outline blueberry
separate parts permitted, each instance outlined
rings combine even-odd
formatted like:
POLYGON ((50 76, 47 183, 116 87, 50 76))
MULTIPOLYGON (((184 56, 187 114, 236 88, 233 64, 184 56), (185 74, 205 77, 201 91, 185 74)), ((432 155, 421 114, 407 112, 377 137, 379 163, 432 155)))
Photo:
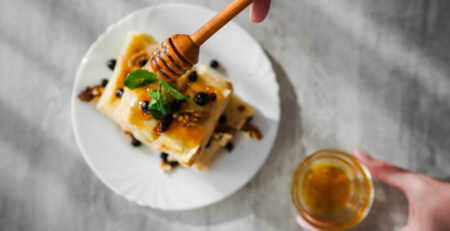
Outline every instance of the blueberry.
POLYGON ((232 151, 234 147, 233 143, 229 142, 228 142, 225 147, 225 149, 229 152, 231 152, 232 151))
POLYGON ((225 123, 227 119, 225 115, 221 115, 219 118, 219 123, 225 124, 223 123, 225 123))
POLYGON ((213 59, 210 63, 210 65, 209 63, 210 67, 214 68, 214 69, 219 67, 219 62, 217 60, 213 59))
POLYGON ((148 101, 143 101, 141 104, 141 109, 142 109, 144 113, 149 114, 150 114, 149 105, 150 102, 148 101))
POLYGON ((170 115, 169 115, 164 118, 165 119, 159 120, 159 131, 162 133, 168 130, 173 120, 173 117, 170 115))
POLYGON ((176 167, 180 164, 176 161, 169 161, 168 164, 172 167, 176 167))
POLYGON ((214 102, 217 98, 217 95, 215 93, 211 93, 213 94, 210 94, 209 99, 210 97, 210 100, 214 102))
POLYGON ((167 163, 168 154, 164 152, 163 151, 160 155, 160 159, 161 158, 163 162, 167 163))
POLYGON ((174 112, 176 112, 180 110, 182 106, 183 101, 181 100, 177 100, 173 101, 170 105, 170 109, 174 112))
POLYGON ((195 70, 193 71, 189 74, 188 78, 191 82, 195 82, 197 79, 197 73, 195 70))
POLYGON ((115 93, 116 95, 116 97, 121 98, 123 94, 124 90, 120 88, 121 89, 117 89, 115 93))
POLYGON ((194 98, 195 103, 198 105, 203 106, 207 104, 208 104, 209 100, 209 95, 207 93, 203 92, 199 92, 199 94, 198 92, 194 98))
POLYGON ((108 59, 107 65, 110 70, 114 70, 116 63, 117 62, 116 59, 110 59, 109 61, 108 59))
POLYGON ((144 67, 147 62, 147 61, 148 60, 144 59, 140 61, 139 60, 139 65, 140 67, 144 67))
POLYGON ((137 147, 139 147, 141 144, 141 142, 134 137, 132 137, 131 142, 132 146, 137 147))
POLYGON ((108 83, 108 79, 102 79, 101 84, 102 87, 106 87, 106 86, 108 83))

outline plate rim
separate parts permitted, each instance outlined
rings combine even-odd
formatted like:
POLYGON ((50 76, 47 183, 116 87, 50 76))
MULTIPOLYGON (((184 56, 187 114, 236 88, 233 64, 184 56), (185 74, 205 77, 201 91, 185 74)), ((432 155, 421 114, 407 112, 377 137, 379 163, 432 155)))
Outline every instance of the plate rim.
POLYGON ((273 149, 279 129, 279 125, 281 117, 281 109, 280 88, 272 62, 259 42, 246 30, 234 21, 231 21, 227 24, 232 24, 238 28, 242 32, 256 43, 256 49, 259 49, 263 55, 263 59, 266 59, 273 74, 276 89, 274 93, 278 96, 276 100, 277 101, 278 111, 275 128, 275 137, 273 140, 267 155, 264 158, 264 160, 254 173, 248 175, 246 180, 242 184, 215 200, 208 202, 185 208, 180 208, 170 209, 141 203, 120 193, 107 181, 94 164, 87 154, 87 151, 81 140, 76 119, 76 111, 75 106, 77 99, 77 87, 80 81, 82 69, 86 65, 88 58, 103 39, 113 28, 132 17, 142 12, 149 11, 159 8, 182 7, 196 8, 201 10, 205 10, 215 14, 219 12, 201 5, 182 3, 164 3, 162 4, 156 4, 133 11, 109 25, 107 27, 95 40, 88 48, 78 66, 72 88, 70 110, 73 134, 74 134, 77 145, 81 152, 83 158, 86 162, 90 169, 101 182, 117 195, 122 197, 143 207, 147 207, 164 211, 184 211, 197 209, 212 205, 224 200, 237 192, 250 182, 262 168, 267 160, 273 149))

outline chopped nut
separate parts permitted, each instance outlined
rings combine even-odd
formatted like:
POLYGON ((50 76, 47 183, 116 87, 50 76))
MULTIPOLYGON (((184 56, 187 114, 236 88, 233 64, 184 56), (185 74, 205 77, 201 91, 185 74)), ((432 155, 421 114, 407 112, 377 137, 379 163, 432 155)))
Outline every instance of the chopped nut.
POLYGON ((255 126, 249 123, 245 123, 241 129, 244 133, 245 134, 249 136, 250 138, 258 140, 262 139, 262 135, 258 128, 255 126))
POLYGON ((228 133, 214 133, 213 136, 213 140, 215 141, 217 140, 219 142, 220 146, 225 146, 228 142, 232 140, 233 136, 232 134, 228 133))
POLYGON ((161 168, 163 172, 168 172, 174 169, 174 167, 173 167, 169 164, 162 161, 161 164, 161 168))
POLYGON ((85 102, 89 102, 94 99, 102 95, 103 89, 100 85, 96 85, 94 86, 88 86, 82 91, 78 94, 78 98, 82 101, 85 102))
POLYGON ((184 110, 176 115, 176 118, 178 122, 184 126, 189 127, 197 126, 200 122, 208 117, 208 113, 206 112, 199 112, 192 110, 184 110))

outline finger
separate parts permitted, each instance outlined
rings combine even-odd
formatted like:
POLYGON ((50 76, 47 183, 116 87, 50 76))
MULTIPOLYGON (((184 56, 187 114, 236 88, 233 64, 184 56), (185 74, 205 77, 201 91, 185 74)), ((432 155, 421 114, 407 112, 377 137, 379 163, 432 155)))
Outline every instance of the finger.
POLYGON ((317 229, 312 226, 305 221, 301 216, 297 215, 296 218, 296 222, 302 227, 310 231, 321 231, 317 229))
POLYGON ((263 21, 266 17, 268 13, 270 6, 271 0, 255 0, 251 8, 251 21, 255 23, 258 23, 263 21))
POLYGON ((415 174, 406 170, 390 164, 386 162, 372 158, 366 153, 362 149, 356 148, 353 153, 369 170, 374 177, 384 182, 405 192, 405 193, 411 190, 413 185, 417 184, 415 174))
POLYGON ((422 229, 414 225, 412 225, 406 224, 408 225, 402 227, 397 231, 416 231, 429 230, 427 229, 422 229))

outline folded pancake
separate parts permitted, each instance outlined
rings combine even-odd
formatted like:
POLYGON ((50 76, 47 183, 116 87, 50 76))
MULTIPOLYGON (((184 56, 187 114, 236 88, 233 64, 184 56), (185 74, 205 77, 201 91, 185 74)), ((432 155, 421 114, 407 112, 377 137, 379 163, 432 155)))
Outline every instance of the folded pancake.
POLYGON ((117 107, 121 101, 121 98, 116 97, 116 90, 124 88, 123 82, 127 74, 133 70, 140 69, 139 62, 143 60, 148 60, 152 51, 157 48, 158 44, 154 38, 145 34, 131 32, 128 34, 126 44, 121 53, 114 68, 114 72, 103 92, 97 106, 100 111, 110 118, 114 120, 113 112, 118 111, 117 107))
POLYGON ((232 86, 230 82, 224 80, 219 76, 210 70, 208 66, 203 64, 198 66, 197 70, 197 80, 193 83, 189 82, 187 74, 177 79, 177 83, 187 87, 183 93, 190 96, 190 99, 185 102, 179 112, 174 114, 174 121, 167 132, 163 133, 157 141, 151 145, 156 149, 168 153, 170 157, 174 158, 183 165, 191 166, 201 155, 205 148, 213 132, 219 118, 232 96, 232 86), (217 98, 204 106, 200 106, 195 103, 193 99, 198 92, 205 92, 210 95, 214 93, 217 98), (198 118, 198 124, 189 125, 193 122, 195 123, 198 118), (183 158, 178 158, 180 156, 183 158))
POLYGON ((233 95, 223 114, 216 127, 210 141, 201 157, 195 162, 194 166, 199 170, 205 170, 209 169, 214 160, 217 158, 220 149, 227 145, 241 129, 244 125, 254 113, 255 109, 250 105, 235 95, 233 95))
MULTIPOLYGON (((120 126, 123 130, 131 132, 135 138, 155 149, 169 154, 170 158, 175 160, 184 165, 190 166, 200 157, 216 126, 219 117, 227 106, 232 95, 232 86, 230 82, 224 80, 212 71, 205 65, 200 65, 197 70, 197 78, 194 82, 188 78, 189 72, 173 83, 179 91, 190 98, 183 102, 180 109, 169 113, 173 119, 166 131, 162 132, 158 129, 160 122, 142 110, 141 105, 144 101, 150 101, 149 92, 157 90, 159 86, 158 81, 133 90, 124 87, 123 83, 128 73, 137 69, 145 69, 152 71, 148 62, 143 68, 139 65, 144 63, 150 56, 158 44, 152 37, 141 33, 131 33, 128 37, 125 48, 118 60, 113 74, 100 99, 96 108, 120 126), (195 97, 200 91, 210 95, 214 93, 216 97, 215 100, 211 100, 205 105, 201 106, 194 102, 195 97), (116 90, 123 90, 121 97, 116 96, 116 90)), ((169 102, 176 100, 169 95, 169 102)))

